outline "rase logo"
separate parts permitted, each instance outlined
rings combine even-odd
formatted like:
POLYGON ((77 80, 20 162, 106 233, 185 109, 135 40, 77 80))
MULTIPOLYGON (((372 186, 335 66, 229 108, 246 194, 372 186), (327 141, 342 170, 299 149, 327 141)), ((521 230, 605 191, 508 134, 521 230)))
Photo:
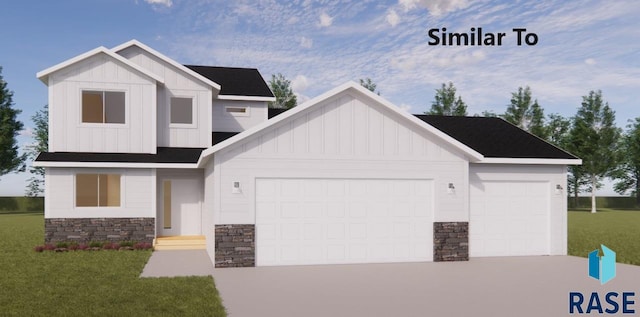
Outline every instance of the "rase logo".
POLYGON ((601 245, 602 250, 603 254, 600 258, 599 254, 599 250, 597 249, 589 253, 589 276, 595 279, 600 281, 601 285, 604 285, 616 276, 616 253, 604 245, 601 245))
MULTIPOLYGON (((597 292, 592 292, 587 302, 584 294, 580 292, 569 292, 569 313, 588 314, 594 313, 601 314, 616 314, 621 310, 623 314, 634 314, 636 309, 633 309, 635 292, 615 292, 611 291, 602 296, 597 292)), ((616 253, 604 245, 601 245, 603 255, 599 257, 599 250, 597 249, 589 253, 588 259, 588 275, 592 278, 599 280, 602 286, 616 277, 616 253)))

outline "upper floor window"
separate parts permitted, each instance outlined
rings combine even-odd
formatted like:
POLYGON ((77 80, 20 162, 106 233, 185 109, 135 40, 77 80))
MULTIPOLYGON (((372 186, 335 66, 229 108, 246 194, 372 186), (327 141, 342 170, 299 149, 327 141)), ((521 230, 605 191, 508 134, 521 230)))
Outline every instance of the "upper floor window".
POLYGON ((119 91, 82 91, 82 123, 102 123, 125 124, 125 92, 119 91))
POLYGON ((170 124, 193 124, 193 98, 177 97, 171 97, 170 102, 170 124))
POLYGON ((121 174, 76 174, 76 207, 117 207, 121 206, 120 188, 121 182, 121 174))

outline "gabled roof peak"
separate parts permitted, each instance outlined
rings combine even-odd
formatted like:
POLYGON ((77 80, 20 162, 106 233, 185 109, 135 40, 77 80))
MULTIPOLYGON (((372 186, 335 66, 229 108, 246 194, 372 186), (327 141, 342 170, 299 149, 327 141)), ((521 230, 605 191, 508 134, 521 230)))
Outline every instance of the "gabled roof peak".
POLYGON ((81 61, 99 54, 104 54, 124 64, 139 73, 160 83, 164 83, 164 79, 159 76, 121 56, 108 49, 103 46, 99 46, 99 47, 79 55, 55 65, 37 73, 36 77, 44 83, 48 85, 48 76, 51 74, 81 61))
POLYGON ((129 47, 136 46, 145 51, 151 54, 187 74, 194 78, 219 91, 221 87, 218 83, 214 82, 181 64, 159 52, 146 45, 135 39, 133 39, 111 49, 115 54, 129 47))

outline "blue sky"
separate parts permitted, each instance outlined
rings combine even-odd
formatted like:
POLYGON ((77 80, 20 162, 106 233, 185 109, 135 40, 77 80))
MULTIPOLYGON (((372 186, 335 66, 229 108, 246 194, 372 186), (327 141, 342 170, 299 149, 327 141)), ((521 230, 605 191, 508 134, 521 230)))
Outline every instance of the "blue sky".
MULTIPOLYGON (((323 1, 98 0, 90 1, 38 1, 22 0, 4 2, 0 14, 0 65, 10 89, 14 91, 14 103, 24 112, 19 116, 26 128, 18 139, 22 146, 31 142, 32 115, 47 103, 47 88, 35 76, 36 72, 99 46, 112 47, 134 38, 182 63, 258 68, 266 79, 278 71, 291 80, 294 90, 302 101, 320 94, 348 80, 370 77, 376 82, 383 97, 414 114, 428 110, 436 89, 444 82, 453 81, 472 115, 487 110, 503 112, 512 92, 520 86, 529 86, 547 113, 575 114, 583 96, 591 90, 602 90, 605 99, 616 112, 618 126, 624 127, 629 119, 640 116, 640 31, 637 20, 640 15, 640 1, 483 1, 461 0, 323 1), (430 46, 427 30, 443 27, 452 32, 468 32, 471 27, 482 27, 484 32, 507 33, 502 46, 430 46), (539 43, 534 46, 517 46, 513 28, 524 28, 539 35, 539 43)), ((0 176, 0 196, 23 195, 27 173, 0 176)), ((611 194, 612 190, 605 188, 602 194, 611 194)))

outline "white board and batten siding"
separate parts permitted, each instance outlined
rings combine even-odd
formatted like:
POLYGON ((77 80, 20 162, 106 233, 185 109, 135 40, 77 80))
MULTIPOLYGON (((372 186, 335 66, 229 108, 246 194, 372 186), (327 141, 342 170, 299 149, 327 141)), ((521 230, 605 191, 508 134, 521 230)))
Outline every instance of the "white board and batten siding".
POLYGON ((157 128, 158 146, 163 147, 211 147, 211 124, 209 118, 211 118, 212 88, 146 51, 136 46, 131 46, 118 52, 122 56, 164 79, 164 85, 158 88, 157 94, 158 120, 157 128), (184 97, 193 98, 194 124, 190 127, 170 125, 170 97, 184 97))
POLYGON ((258 124, 262 123, 268 119, 268 111, 267 102, 259 101, 245 101, 223 100, 217 100, 213 101, 212 126, 213 131, 222 132, 240 132, 248 129, 258 124), (246 113, 235 113, 226 111, 228 107, 233 108, 246 108, 246 113))
POLYGON ((566 166, 549 165, 470 164, 470 203, 469 240, 470 256, 563 255, 567 253, 567 231, 566 166), (562 190, 555 189, 559 184, 562 190))
POLYGON ((219 180, 220 188, 214 188, 213 210, 216 224, 253 224, 256 220, 256 184, 259 179, 270 179, 411 180, 432 182, 433 221, 468 221, 467 205, 468 161, 444 142, 403 118, 365 97, 344 92, 317 105, 310 111, 304 111, 214 155, 214 177, 219 180), (233 182, 240 182, 240 193, 232 193, 233 182), (451 194, 447 193, 448 183, 453 183, 457 190, 451 194))
POLYGON ((124 169, 74 168, 45 168, 45 183, 47 198, 45 202, 45 218, 117 218, 140 217, 156 217, 156 174, 155 169, 124 169), (121 174, 121 207, 76 207, 76 192, 75 177, 76 173, 121 174))
POLYGON ((131 69, 120 62, 104 54, 98 54, 52 74, 49 78, 50 137, 49 146, 49 151, 72 152, 106 152, 129 153, 156 153, 156 136, 154 132, 156 128, 155 114, 156 100, 156 85, 155 81, 144 76, 131 69), (82 123, 81 117, 82 97, 82 90, 124 91, 126 96, 125 105, 125 124, 110 124, 82 123))

